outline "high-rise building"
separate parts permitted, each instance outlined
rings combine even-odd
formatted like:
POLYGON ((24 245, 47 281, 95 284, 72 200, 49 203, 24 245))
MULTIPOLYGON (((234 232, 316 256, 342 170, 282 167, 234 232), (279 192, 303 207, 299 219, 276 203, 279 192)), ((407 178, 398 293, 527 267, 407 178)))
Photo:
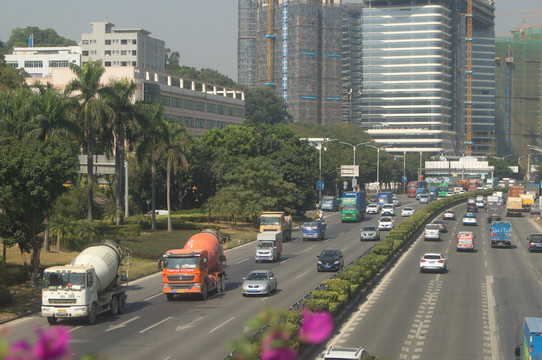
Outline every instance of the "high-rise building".
POLYGON ((84 63, 91 59, 95 61, 100 59, 104 67, 131 66, 147 70, 161 72, 165 72, 165 41, 150 37, 150 32, 140 28, 128 29, 115 29, 114 24, 107 22, 91 22, 92 28, 92 33, 88 34, 82 34, 82 62, 84 63))
POLYGON ((515 31, 508 37, 502 37, 496 38, 495 70, 496 82, 496 126, 497 152, 498 156, 514 155, 518 157, 527 155, 531 152, 526 145, 542 146, 542 89, 541 85, 542 71, 541 65, 542 57, 542 28, 533 28, 520 31, 515 31))
POLYGON ((305 121, 323 124, 336 124, 341 122, 342 112, 341 58, 342 48, 342 31, 341 0, 239 0, 238 7, 239 11, 238 66, 238 81, 249 88, 271 86, 275 89, 276 94, 284 99, 295 121, 305 121))

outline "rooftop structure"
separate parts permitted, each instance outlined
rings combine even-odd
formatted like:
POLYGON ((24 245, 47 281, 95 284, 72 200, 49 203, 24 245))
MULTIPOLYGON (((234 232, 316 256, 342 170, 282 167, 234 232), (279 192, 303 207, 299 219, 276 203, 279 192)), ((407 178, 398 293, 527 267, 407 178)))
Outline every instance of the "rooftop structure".
POLYGON ((38 78, 51 76, 51 69, 56 68, 69 67, 70 63, 81 65, 81 46, 55 47, 31 47, 14 47, 12 54, 5 55, 5 60, 8 65, 18 69, 24 69, 31 77, 38 78))

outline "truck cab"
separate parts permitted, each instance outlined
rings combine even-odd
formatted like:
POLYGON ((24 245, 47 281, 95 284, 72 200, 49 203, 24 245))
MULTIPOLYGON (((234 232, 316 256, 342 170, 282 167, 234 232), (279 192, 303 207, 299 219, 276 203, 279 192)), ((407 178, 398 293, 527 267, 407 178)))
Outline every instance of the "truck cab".
POLYGON ((326 223, 321 221, 315 221, 303 223, 302 228, 302 233, 303 241, 310 239, 324 240, 325 236, 326 228, 326 223))

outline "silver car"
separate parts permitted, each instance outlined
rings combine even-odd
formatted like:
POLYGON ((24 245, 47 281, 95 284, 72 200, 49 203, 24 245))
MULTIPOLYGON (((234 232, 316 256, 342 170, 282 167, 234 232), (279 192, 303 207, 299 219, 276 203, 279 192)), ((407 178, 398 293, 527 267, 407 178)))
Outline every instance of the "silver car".
POLYGON ((376 240, 376 241, 380 240, 380 232, 377 227, 378 226, 372 225, 368 225, 363 227, 361 231, 360 238, 361 241, 366 240, 376 240))
POLYGON ((251 272, 243 279, 244 281, 242 285, 242 296, 253 295, 270 295, 272 291, 276 293, 278 284, 277 277, 272 271, 268 270, 256 270, 251 272))

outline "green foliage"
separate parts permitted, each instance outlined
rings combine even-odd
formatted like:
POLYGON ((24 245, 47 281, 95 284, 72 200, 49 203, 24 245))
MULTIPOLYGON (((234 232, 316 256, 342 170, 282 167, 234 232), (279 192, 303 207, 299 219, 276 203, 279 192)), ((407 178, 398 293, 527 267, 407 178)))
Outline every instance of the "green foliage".
POLYGON ((3 306, 8 305, 12 303, 12 296, 9 290, 9 289, 4 286, 0 285, 0 307, 3 306))
POLYGON ((329 303, 327 300, 323 299, 307 299, 303 300, 303 307, 309 310, 314 312, 317 311, 329 310, 329 303))
POLYGON ((288 323, 294 324, 299 326, 303 322, 303 318, 302 314, 300 310, 288 310, 284 312, 285 321, 288 323))
POLYGON ((4 92, 10 90, 16 90, 21 88, 25 86, 25 71, 22 69, 17 69, 10 66, 4 63, 0 63, 0 92, 4 92))
POLYGON ((245 116, 248 122, 255 124, 259 123, 262 124, 272 125, 280 123, 285 123, 291 121, 292 117, 286 110, 286 105, 285 101, 276 95, 272 88, 268 87, 264 87, 246 91, 245 98, 245 116))
POLYGON ((17 265, 9 264, 4 268, 0 268, 0 286, 8 286, 20 284, 25 283, 28 279, 28 275, 23 265, 17 265))
POLYGON ((337 301, 339 297, 339 293, 335 291, 323 290, 319 290, 317 291, 313 291, 311 295, 312 299, 322 299, 326 300, 330 302, 335 302, 337 301))
POLYGON ((29 26, 25 28, 17 28, 13 29, 10 37, 4 46, 10 51, 15 47, 28 47, 28 39, 31 34, 33 37, 33 45, 36 47, 47 47, 70 46, 76 46, 77 42, 73 40, 67 39, 57 34, 56 31, 50 28, 42 29, 36 27, 29 26))

